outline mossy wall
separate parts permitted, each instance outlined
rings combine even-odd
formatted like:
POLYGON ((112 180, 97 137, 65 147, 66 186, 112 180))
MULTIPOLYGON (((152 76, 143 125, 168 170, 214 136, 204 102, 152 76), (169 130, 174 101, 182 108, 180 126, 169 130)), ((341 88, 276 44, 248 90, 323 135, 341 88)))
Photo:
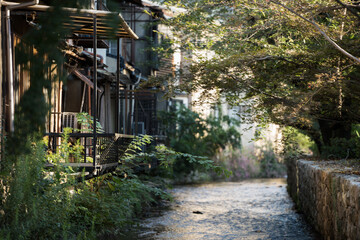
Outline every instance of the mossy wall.
POLYGON ((341 174, 329 165, 318 162, 302 160, 293 160, 288 163, 288 187, 289 193, 294 200, 298 207, 305 215, 307 219, 323 237, 323 239, 360 239, 360 176, 356 175, 351 175, 341 174))

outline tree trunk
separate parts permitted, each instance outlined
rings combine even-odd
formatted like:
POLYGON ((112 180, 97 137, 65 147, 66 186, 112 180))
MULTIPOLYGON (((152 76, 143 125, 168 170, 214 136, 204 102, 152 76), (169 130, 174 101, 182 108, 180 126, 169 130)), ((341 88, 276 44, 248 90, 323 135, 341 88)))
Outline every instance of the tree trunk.
POLYGON ((321 140, 321 135, 319 131, 314 129, 313 129, 309 131, 307 131, 307 132, 312 140, 314 141, 317 148, 319 154, 321 154, 322 150, 323 144, 321 140))

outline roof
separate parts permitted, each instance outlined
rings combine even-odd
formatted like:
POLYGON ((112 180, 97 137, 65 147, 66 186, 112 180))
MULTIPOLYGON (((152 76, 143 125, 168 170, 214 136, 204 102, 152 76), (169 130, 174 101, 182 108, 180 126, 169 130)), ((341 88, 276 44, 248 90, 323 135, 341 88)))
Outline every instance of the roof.
MULTIPOLYGON (((93 38, 85 35, 86 36, 78 34, 74 34, 73 36, 68 38, 73 40, 75 45, 84 47, 85 48, 93 48, 93 38)), ((98 38, 97 43, 97 48, 109 48, 109 46, 106 40, 99 40, 98 38)))
POLYGON ((143 0, 123 0, 126 2, 134 4, 141 6, 143 6, 142 1, 143 0))
POLYGON ((158 4, 156 1, 152 0, 142 0, 142 4, 147 7, 152 8, 150 9, 156 10, 162 12, 164 18, 167 19, 172 18, 180 13, 182 13, 186 11, 186 10, 182 8, 176 7, 171 6, 171 7, 162 4, 158 4))
MULTIPOLYGON (((138 37, 129 26, 124 19, 120 13, 118 13, 100 10, 87 9, 63 8, 63 10, 69 12, 69 21, 64 23, 73 33, 88 35, 93 35, 94 29, 94 18, 96 15, 97 22, 96 27, 97 35, 106 38, 114 38, 112 37, 127 38, 138 39, 138 37), (111 27, 109 23, 113 24, 111 27)), ((33 5, 35 6, 24 7, 19 10, 29 10, 37 12, 44 12, 53 8, 52 6, 42 5, 33 5)), ((18 5, 18 3, 12 2, 8 2, 2 1, 2 6, 18 5)))

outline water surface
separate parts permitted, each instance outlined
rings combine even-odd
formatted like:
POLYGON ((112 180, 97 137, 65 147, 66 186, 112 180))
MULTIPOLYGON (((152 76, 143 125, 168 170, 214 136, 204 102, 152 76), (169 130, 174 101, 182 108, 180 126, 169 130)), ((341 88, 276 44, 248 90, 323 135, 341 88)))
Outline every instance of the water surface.
POLYGON ((315 235, 300 215, 295 212, 293 204, 286 191, 286 183, 285 179, 255 179, 238 182, 227 182, 175 187, 171 191, 175 198, 167 210, 154 210, 153 216, 145 219, 140 222, 140 226, 133 237, 127 236, 130 239, 169 239, 189 240, 204 239, 208 240, 213 239, 251 239, 316 239, 315 235))

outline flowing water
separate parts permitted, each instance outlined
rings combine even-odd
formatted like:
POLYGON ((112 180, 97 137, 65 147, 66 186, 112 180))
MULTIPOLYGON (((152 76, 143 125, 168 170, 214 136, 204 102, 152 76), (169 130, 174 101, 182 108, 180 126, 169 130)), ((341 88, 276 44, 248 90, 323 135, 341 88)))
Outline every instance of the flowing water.
POLYGON ((186 186, 178 186, 171 190, 175 198, 168 208, 160 210, 155 209, 150 216, 140 222, 139 227, 130 234, 126 236, 126 239, 169 239, 189 240, 204 239, 208 240, 213 239, 217 239, 221 240, 228 239, 317 239, 309 226, 305 223, 303 219, 294 209, 293 204, 286 191, 286 183, 285 179, 254 179, 238 182, 233 182, 215 183, 186 186))

